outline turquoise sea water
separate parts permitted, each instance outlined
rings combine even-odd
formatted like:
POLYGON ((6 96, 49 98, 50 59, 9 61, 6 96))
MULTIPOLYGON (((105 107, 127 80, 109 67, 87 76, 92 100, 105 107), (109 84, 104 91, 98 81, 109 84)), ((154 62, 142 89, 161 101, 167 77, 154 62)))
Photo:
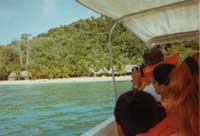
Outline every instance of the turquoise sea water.
MULTIPOLYGON (((112 115, 113 111, 114 102, 112 82, 93 82, 91 83, 64 83, 42 84, 34 84, 12 85, 6 85, 0 86, 0 136, 8 135, 11 136, 73 136, 78 136, 83 133, 95 126, 106 119, 112 115)), ((117 82, 117 89, 119 93, 129 90, 131 87, 131 83, 128 81, 121 82, 117 82)))

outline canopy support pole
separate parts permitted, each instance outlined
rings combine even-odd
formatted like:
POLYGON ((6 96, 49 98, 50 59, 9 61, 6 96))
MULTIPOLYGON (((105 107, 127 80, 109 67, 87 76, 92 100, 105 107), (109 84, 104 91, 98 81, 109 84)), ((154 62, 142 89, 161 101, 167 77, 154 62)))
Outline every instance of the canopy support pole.
POLYGON ((110 31, 109 36, 109 40, 108 38, 109 43, 108 44, 109 48, 110 60, 110 65, 112 73, 112 79, 114 91, 114 95, 116 101, 118 97, 116 86, 115 76, 114 71, 113 59, 112 48, 112 35, 113 31, 115 28, 118 22, 115 22, 110 31))
POLYGON ((148 41, 144 44, 144 45, 142 53, 143 55, 145 53, 145 49, 149 49, 148 45, 150 45, 151 44, 153 40, 152 39, 148 41))

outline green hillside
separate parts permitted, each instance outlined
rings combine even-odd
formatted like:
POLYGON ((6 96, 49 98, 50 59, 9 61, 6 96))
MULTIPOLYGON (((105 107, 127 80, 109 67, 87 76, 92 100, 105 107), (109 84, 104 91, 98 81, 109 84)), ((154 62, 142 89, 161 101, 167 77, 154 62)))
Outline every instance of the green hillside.
MULTIPOLYGON (((62 78, 66 77, 89 76, 91 75, 91 69, 97 71, 103 68, 110 69, 109 62, 109 54, 107 42, 109 32, 114 22, 110 19, 102 17, 95 19, 93 18, 84 20, 80 20, 76 22, 69 25, 66 25, 51 29, 47 33, 43 33, 34 38, 30 40, 29 45, 29 55, 30 53, 29 64, 27 70, 31 72, 33 79, 50 78, 62 78)), ((141 55, 144 43, 140 40, 130 32, 125 29, 122 25, 118 25, 113 34, 113 47, 114 65, 116 65, 118 72, 123 71, 125 65, 130 64, 134 64, 141 63, 142 60, 141 55)), ((4 80, 8 78, 9 73, 13 71, 18 72, 26 69, 26 62, 27 40, 26 35, 22 35, 22 39, 18 42, 14 41, 6 46, 0 46, 0 80, 4 80), (22 58, 22 66, 20 67, 20 59, 19 51, 21 46, 22 58)), ((170 45, 168 49, 163 48, 165 52, 166 56, 174 53, 178 51, 181 53, 181 60, 187 56, 194 53, 198 51, 198 42, 192 42, 188 43, 185 43, 180 46, 170 45)))

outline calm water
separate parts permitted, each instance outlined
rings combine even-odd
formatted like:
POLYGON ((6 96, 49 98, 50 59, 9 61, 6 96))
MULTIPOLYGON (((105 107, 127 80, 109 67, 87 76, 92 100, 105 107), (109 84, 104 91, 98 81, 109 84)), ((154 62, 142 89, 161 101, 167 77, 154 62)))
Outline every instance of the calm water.
MULTIPOLYGON (((96 83, 71 83, 37 84, 11 85, 0 86, 0 136, 4 135, 25 136, 33 136, 37 135, 48 136, 78 136, 82 133, 85 132, 99 123, 111 116, 113 112, 114 99, 113 97, 112 82, 100 82, 96 83)), ((117 82, 118 92, 123 92, 129 90, 131 86, 130 82, 126 81, 127 82, 117 82)))

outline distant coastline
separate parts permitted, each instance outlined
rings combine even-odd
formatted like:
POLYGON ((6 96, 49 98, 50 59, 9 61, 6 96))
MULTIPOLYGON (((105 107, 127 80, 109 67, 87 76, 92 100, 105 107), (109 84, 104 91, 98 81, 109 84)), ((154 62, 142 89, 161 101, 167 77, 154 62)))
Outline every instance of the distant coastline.
MULTIPOLYGON (((6 85, 23 84, 30 84, 47 83, 74 83, 91 82, 97 82, 112 81, 112 77, 105 77, 101 76, 103 77, 82 77, 70 78, 54 79, 47 79, 31 80, 24 80, 8 81, 0 81, 0 85, 6 85)), ((127 81, 131 80, 131 76, 119 76, 115 77, 116 81, 127 81)))

